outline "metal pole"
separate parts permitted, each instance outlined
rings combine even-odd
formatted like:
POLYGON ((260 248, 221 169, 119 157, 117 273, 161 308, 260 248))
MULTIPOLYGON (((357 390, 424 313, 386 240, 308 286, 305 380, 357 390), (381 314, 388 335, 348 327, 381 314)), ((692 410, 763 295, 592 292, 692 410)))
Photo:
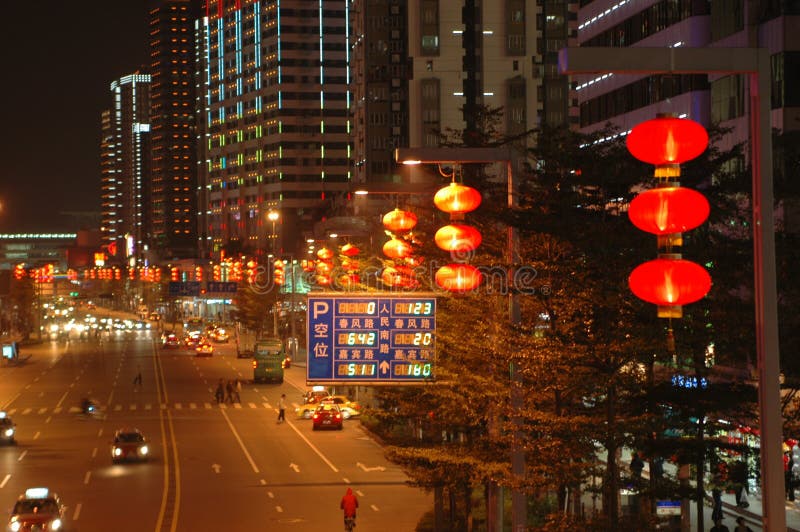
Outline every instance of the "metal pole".
POLYGON ((559 53, 559 72, 563 74, 617 73, 642 74, 699 73, 747 74, 750 81, 750 117, 754 262, 754 298, 759 386, 760 440, 762 491, 762 525, 765 531, 782 531, 786 529, 782 455, 782 421, 780 405, 778 324, 774 227, 772 148, 770 120, 770 106, 771 73, 769 51, 761 48, 709 48, 583 47, 562 49, 559 53))

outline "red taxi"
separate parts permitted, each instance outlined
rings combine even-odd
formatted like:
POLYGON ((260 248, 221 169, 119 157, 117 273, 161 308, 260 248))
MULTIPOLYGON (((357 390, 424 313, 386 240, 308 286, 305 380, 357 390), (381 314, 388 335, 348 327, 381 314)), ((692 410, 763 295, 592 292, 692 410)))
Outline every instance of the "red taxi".
POLYGON ((339 406, 331 402, 324 402, 319 405, 312 415, 313 425, 313 430, 324 429, 332 429, 343 430, 343 417, 339 406))
POLYGON ((7 529, 12 532, 45 531, 56 531, 64 529, 63 516, 64 508, 58 496, 45 487, 28 488, 19 498, 14 505, 7 529))

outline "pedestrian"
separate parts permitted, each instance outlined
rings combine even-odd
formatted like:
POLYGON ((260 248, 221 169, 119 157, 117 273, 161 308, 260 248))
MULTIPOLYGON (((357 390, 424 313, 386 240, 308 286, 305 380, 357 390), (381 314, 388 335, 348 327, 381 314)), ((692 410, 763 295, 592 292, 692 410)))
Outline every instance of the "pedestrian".
POLYGON ((737 525, 734 529, 734 532, 753 532, 751 528, 745 524, 744 519, 742 516, 738 516, 736 520, 737 525))
POLYGON ((784 462, 784 467, 785 487, 787 499, 794 502, 795 498, 793 480, 793 474, 792 470, 794 464, 791 456, 788 452, 784 454, 783 460, 784 462))
POLYGON ((722 491, 720 485, 715 485, 712 489, 712 519, 716 524, 723 519, 722 500, 722 491))
POLYGON ((217 404, 219 404, 223 402, 224 398, 224 383, 222 378, 220 378, 215 392, 215 396, 217 404))
POLYGON ((278 423, 285 421, 285 394, 281 394, 281 396, 279 400, 278 405, 279 412, 277 420, 278 423))
POLYGON ((133 383, 134 387, 143 385, 142 384, 142 379, 141 366, 137 364, 137 373, 133 381, 133 383))
POLYGON ((749 506, 746 495, 748 491, 747 464, 742 460, 738 460, 730 467, 730 476, 733 486, 737 506, 744 508, 749 506))
POLYGON ((634 484, 638 486, 641 480, 642 472, 644 467, 644 463, 635 450, 631 457, 630 469, 634 480, 634 484))
POLYGON ((710 529, 710 532, 730 532, 729 528, 723 524, 722 523, 722 518, 714 520, 715 525, 710 529))
POLYGON ((236 402, 241 403, 240 395, 241 389, 241 382, 237 377, 234 382, 234 387, 233 391, 236 402))
POLYGON ((226 384, 226 392, 225 403, 230 402, 232 405, 234 401, 233 396, 234 386, 232 381, 228 380, 226 384))

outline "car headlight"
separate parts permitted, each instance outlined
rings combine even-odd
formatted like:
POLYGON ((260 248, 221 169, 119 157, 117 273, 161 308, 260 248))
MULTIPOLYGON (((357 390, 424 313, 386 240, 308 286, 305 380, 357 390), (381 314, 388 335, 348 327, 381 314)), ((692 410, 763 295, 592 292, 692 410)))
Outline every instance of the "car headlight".
POLYGON ((116 456, 120 456, 122 453, 122 449, 118 447, 115 447, 113 450, 113 455, 116 456))
POLYGON ((149 451, 148 446, 146 445, 142 445, 139 450, 140 454, 145 455, 147 455, 149 451))
POLYGON ((16 521, 12 521, 9 525, 9 530, 12 532, 18 532, 21 528, 21 524, 20 522, 15 520, 16 521))
POLYGON ((62 523, 61 519, 57 518, 50 522, 50 528, 53 530, 60 530, 62 525, 62 523))
POLYGON ((7 428, 4 433, 6 437, 10 437, 13 436, 14 432, 14 429, 12 428, 7 428))

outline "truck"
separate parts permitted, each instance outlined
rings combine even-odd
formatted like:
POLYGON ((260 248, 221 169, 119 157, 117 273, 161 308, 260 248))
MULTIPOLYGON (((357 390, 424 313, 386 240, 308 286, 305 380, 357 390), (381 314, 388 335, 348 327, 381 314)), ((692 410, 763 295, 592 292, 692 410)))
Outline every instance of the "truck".
POLYGON ((255 345, 257 337, 257 333, 256 332, 243 327, 241 325, 237 325, 235 329, 235 337, 237 358, 253 358, 255 351, 255 345))

